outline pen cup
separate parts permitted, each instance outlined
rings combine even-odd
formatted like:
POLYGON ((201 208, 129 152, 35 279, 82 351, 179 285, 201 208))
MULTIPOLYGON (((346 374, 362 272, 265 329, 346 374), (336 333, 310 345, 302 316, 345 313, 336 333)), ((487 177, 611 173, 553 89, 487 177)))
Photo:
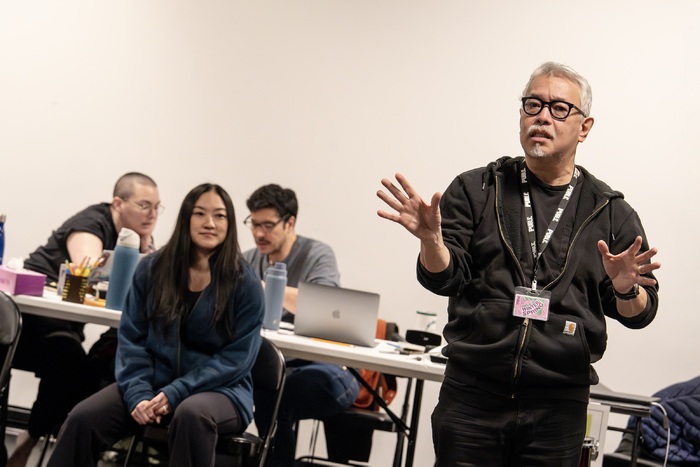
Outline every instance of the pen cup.
POLYGON ((79 276, 67 274, 65 277, 65 284, 63 289, 62 300, 75 303, 84 303, 85 295, 87 287, 87 281, 88 277, 84 276, 79 276))

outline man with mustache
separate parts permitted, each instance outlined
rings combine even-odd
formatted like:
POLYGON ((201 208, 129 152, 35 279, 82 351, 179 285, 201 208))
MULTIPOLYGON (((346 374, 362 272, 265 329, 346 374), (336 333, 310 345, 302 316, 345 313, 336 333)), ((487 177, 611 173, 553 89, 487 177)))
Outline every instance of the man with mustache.
MULTIPOLYGON (((268 268, 277 262, 287 263, 287 286, 285 290, 283 321, 292 322, 297 308, 298 284, 303 281, 339 287, 339 272, 333 250, 325 243, 295 234, 295 229, 299 204, 293 190, 274 184, 259 187, 246 202, 251 214, 243 222, 250 227, 257 247, 245 252, 244 256, 262 279, 268 268)), ((321 419, 337 414, 350 407, 359 394, 359 383, 347 369, 337 365, 293 359, 287 361, 287 377, 279 411, 277 432, 271 466, 291 466, 294 462, 296 439, 294 424, 300 419, 321 419)), ((257 423, 265 423, 269 418, 266 407, 256 407, 255 418, 257 423)), ((262 430, 268 429, 259 425, 262 430)))
POLYGON ((525 157, 504 158, 457 176, 444 193, 435 193, 428 202, 421 198, 402 174, 395 175, 400 187, 385 178, 381 181, 386 190, 377 193, 393 212, 378 211, 378 216, 400 224, 420 240, 417 279, 427 290, 449 297, 449 321, 444 330, 448 361, 438 404, 432 416, 434 445, 438 467, 538 465, 577 467, 584 439, 590 386, 599 380, 592 365, 602 357, 606 346, 606 316, 633 330, 647 326, 654 319, 658 306, 658 285, 652 272, 661 266, 651 260, 658 250, 649 248, 640 218, 620 194, 575 163, 577 145, 585 140, 595 122, 590 115, 592 96, 587 79, 565 65, 549 62, 534 70, 521 98, 520 138, 525 157))

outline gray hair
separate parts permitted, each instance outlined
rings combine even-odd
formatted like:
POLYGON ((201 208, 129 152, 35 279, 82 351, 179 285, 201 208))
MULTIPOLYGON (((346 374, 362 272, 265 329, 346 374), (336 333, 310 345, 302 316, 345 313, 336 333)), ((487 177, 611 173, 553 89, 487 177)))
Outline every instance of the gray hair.
POLYGON ((554 62, 546 62, 534 70, 523 92, 523 97, 526 97, 534 80, 542 76, 559 77, 567 79, 577 85, 579 89, 581 101, 581 109, 589 117, 592 105, 592 91, 587 79, 568 66, 554 62))

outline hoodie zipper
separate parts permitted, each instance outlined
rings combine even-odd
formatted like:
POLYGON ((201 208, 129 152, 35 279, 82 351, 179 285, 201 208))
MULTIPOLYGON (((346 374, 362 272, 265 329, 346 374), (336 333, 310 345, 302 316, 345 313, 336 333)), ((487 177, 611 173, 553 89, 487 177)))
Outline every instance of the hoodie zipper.
MULTIPOLYGON (((515 264, 521 280, 521 284, 525 284, 525 276, 519 261, 510 244, 506 239, 501 222, 500 209, 499 211, 500 201, 500 190, 499 179, 496 175, 495 180, 496 202, 496 211, 499 233, 515 264)), ((520 367, 520 362, 523 356, 523 351, 528 333, 530 318, 525 318, 522 325, 521 338, 519 342, 513 369, 513 382, 512 386, 514 389, 515 386, 520 367)), ((510 397, 515 398, 515 391, 512 389, 510 397)))
POLYGON ((181 320, 178 323, 178 328, 177 337, 178 341, 177 352, 177 364, 176 373, 180 378, 181 362, 181 350, 182 346, 181 333, 181 327, 182 325, 181 320))
MULTIPOLYGON (((176 373, 180 378, 181 374, 181 360, 182 340, 181 336, 182 324, 182 317, 178 321, 177 338, 178 342, 177 349, 177 369, 176 373)), ((192 313, 196 308, 201 298, 204 291, 202 291, 198 297, 190 313, 192 313)))
MULTIPOLYGON (((530 318, 523 319, 523 328, 517 350, 513 370, 513 388, 510 397, 515 399, 515 386, 516 386, 524 353, 525 342, 528 336, 530 318)), ((565 263, 563 268, 559 275, 552 281, 544 286, 542 290, 545 290, 557 283, 561 278, 566 270, 573 246, 578 237, 581 232, 600 211, 610 203, 609 198, 590 214, 582 224, 572 239, 565 263)), ((500 194, 499 183, 499 179, 496 175, 495 179, 496 203, 496 210, 499 233, 516 266, 520 276, 521 283, 525 284, 524 273, 520 264, 510 245, 506 240, 501 223, 499 207, 500 194)))
POLYGON ((522 284, 526 283, 524 273, 515 253, 512 249, 510 245, 506 240, 505 236, 501 222, 501 217, 499 209, 500 189, 499 183, 499 179, 496 175, 495 180, 496 211, 499 233, 507 249, 510 253, 516 265, 522 284))

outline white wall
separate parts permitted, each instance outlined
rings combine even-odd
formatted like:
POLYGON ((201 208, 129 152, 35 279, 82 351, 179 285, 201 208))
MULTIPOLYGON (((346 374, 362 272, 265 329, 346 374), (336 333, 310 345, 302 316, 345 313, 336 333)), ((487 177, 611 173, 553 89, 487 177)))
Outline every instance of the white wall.
MULTIPOLYGON (((661 306, 657 320, 646 330, 632 331, 610 322, 608 353, 597 367, 603 382, 617 390, 645 394, 697 375, 700 364, 696 335, 700 320, 693 306, 700 255, 695 242, 699 167, 697 141, 700 68, 698 60, 700 3, 694 0, 654 1, 525 2, 380 0, 368 1, 313 0, 281 1, 176 1, 0 0, 0 211, 8 214, 6 257, 23 256, 45 241, 51 229, 89 203, 109 199, 114 180, 125 171, 140 170, 157 179, 166 209, 155 233, 161 244, 169 237, 180 201, 190 188, 204 181, 220 182, 233 195, 240 221, 247 215, 244 200, 259 185, 273 181, 296 189, 301 204, 298 232, 330 242, 338 256, 344 286, 381 292, 381 315, 411 328, 416 309, 440 312, 444 324, 446 301, 423 290, 415 280, 416 241, 400 228, 375 216, 382 203, 375 196, 381 178, 402 170, 425 197, 443 189, 456 174, 504 155, 518 155, 518 99, 531 70, 545 60, 563 61, 587 76, 593 86, 596 123, 588 140, 580 147, 578 162, 622 192, 642 217, 651 243, 660 249, 661 306)), ((436 401, 438 384, 428 382, 416 465, 432 465, 428 415, 436 401)), ((253 246, 248 234, 242 229, 242 248, 253 246)), ((374 451, 390 451, 385 441, 374 451)))

